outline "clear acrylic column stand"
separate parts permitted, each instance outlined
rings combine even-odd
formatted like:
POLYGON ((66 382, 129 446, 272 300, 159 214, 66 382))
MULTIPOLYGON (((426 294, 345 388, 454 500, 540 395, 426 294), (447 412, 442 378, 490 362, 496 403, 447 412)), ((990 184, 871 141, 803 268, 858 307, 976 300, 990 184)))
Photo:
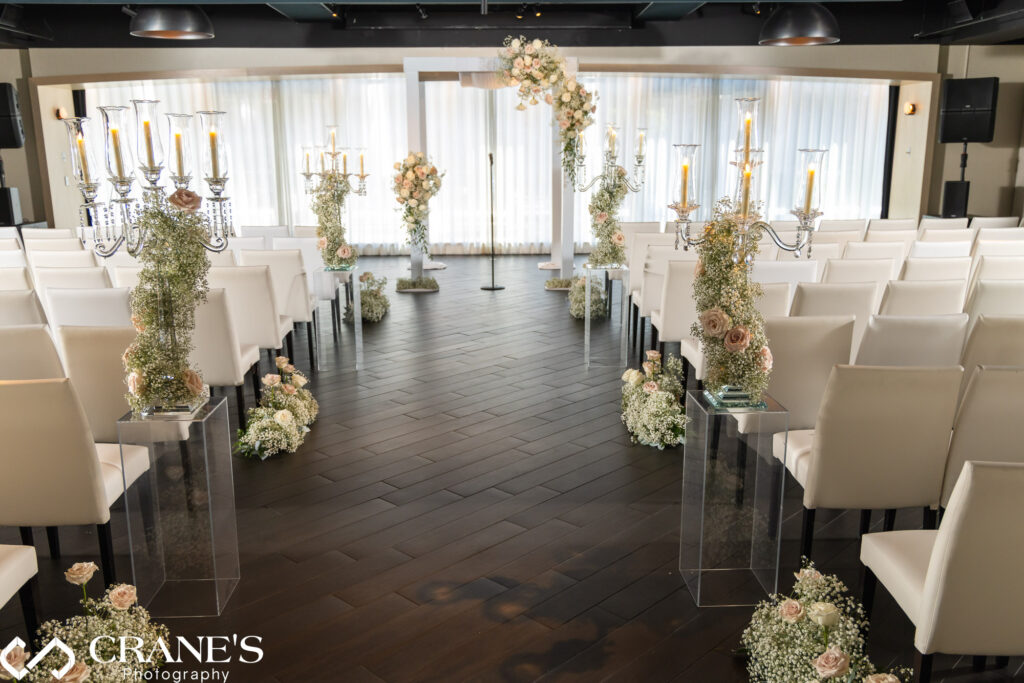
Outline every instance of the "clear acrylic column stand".
MULTIPOLYGON (((625 367, 627 362, 628 342, 628 308, 629 272, 627 267, 619 265, 596 266, 584 263, 585 293, 584 341, 584 359, 585 367, 598 366, 604 366, 625 367), (591 340, 592 274, 597 273, 605 274, 613 272, 620 273, 620 333, 620 350, 618 359, 610 358, 592 358, 591 340)), ((603 278, 599 285, 604 290, 603 278)), ((614 297, 614 286, 610 294, 614 297)))
POLYGON ((683 461, 679 570, 697 606, 753 605, 777 590, 778 583, 784 465, 788 411, 766 394, 760 407, 716 407, 704 392, 688 391, 686 398, 687 430, 683 461), (773 452, 775 434, 780 434, 777 453, 773 452))
POLYGON ((359 370, 363 369, 363 329, 361 313, 361 283, 358 276, 358 265, 350 268, 338 269, 323 268, 319 270, 320 288, 330 292, 339 310, 339 316, 343 325, 344 313, 340 306, 339 290, 341 284, 349 283, 352 289, 355 345, 355 369, 359 370))
POLYGON ((141 417, 128 413, 117 422, 121 449, 128 445, 142 445, 149 449, 150 467, 125 494, 133 577, 140 601, 156 618, 220 616, 238 583, 240 575, 231 449, 226 398, 216 396, 190 416, 141 417))

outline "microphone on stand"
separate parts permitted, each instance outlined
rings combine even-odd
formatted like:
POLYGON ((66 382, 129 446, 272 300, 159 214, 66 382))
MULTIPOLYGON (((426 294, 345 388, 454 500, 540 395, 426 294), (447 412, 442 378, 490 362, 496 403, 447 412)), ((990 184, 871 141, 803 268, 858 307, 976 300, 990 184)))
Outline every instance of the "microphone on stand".
POLYGON ((490 199, 490 224, 491 242, 490 246, 491 270, 491 281, 490 285, 485 285, 480 288, 485 291, 494 291, 506 289, 504 286, 495 285, 495 247, 494 224, 494 162, 493 153, 488 153, 489 163, 490 199))

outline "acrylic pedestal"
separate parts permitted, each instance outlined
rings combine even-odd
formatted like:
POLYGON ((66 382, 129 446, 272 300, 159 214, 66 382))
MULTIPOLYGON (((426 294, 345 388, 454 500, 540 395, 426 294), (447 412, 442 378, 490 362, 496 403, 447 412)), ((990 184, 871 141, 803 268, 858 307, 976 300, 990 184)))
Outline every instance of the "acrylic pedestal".
POLYGON ((331 300, 333 329, 334 338, 337 343, 339 329, 343 326, 344 310, 341 305, 340 292, 340 285, 344 284, 346 288, 346 300, 353 306, 355 349, 355 369, 360 370, 363 366, 363 335, 361 309, 361 283, 358 276, 358 267, 354 266, 350 268, 320 268, 316 271, 317 293, 318 301, 328 298, 331 300))
POLYGON ((153 418, 137 417, 130 413, 118 421, 120 445, 143 445, 149 449, 150 468, 125 494, 133 576, 140 603, 158 618, 219 616, 237 585, 240 575, 231 448, 227 403, 223 397, 214 397, 192 416, 153 418))
MULTIPOLYGON (((587 368, 593 366, 616 367, 625 367, 627 363, 628 341, 628 325, 629 315, 628 310, 629 272, 627 267, 618 265, 594 266, 588 263, 583 266, 586 281, 585 292, 584 339, 584 363, 587 368), (610 356, 593 352, 591 338, 592 274, 601 273, 608 277, 615 272, 620 276, 610 282, 620 282, 620 310, 619 321, 620 325, 618 353, 610 356)), ((611 299, 614 290, 610 288, 607 292, 608 299, 606 309, 610 319, 611 299)), ((599 282, 599 286, 604 288, 604 282, 599 282)))
POLYGON ((788 411, 766 394, 763 407, 715 407, 702 392, 690 391, 686 395, 687 432, 683 460, 679 570, 697 606, 753 605, 777 589, 778 581, 784 462, 773 455, 773 435, 788 429, 788 411))

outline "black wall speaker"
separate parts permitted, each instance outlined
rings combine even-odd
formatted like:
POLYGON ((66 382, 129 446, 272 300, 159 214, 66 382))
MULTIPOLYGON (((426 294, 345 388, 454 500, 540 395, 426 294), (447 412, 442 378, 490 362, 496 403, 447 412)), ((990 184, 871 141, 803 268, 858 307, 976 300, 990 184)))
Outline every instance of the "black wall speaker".
POLYGON ((949 79, 943 83, 939 123, 941 143, 989 142, 993 140, 999 79, 994 78, 949 79))
POLYGON ((942 218, 963 218, 967 216, 967 209, 970 183, 967 181, 946 181, 944 185, 942 204, 942 218))
POLYGON ((2 187, 0 190, 0 225, 5 226, 11 226, 20 225, 24 222, 21 211, 19 194, 17 188, 13 188, 2 187))
POLYGON ((8 83, 0 83, 0 148, 6 149, 15 148, 20 148, 24 146, 24 131, 17 98, 17 93, 12 84, 8 83))

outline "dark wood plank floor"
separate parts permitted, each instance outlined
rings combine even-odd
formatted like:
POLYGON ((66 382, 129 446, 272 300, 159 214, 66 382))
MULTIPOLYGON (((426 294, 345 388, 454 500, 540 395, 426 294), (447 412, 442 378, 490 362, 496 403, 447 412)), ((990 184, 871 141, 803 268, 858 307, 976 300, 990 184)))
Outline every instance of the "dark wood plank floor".
MULTIPOLYGON (((350 327, 335 347, 328 326, 321 331, 322 367, 311 379, 323 413, 300 452, 261 463, 237 460, 234 466, 243 579, 221 618, 169 621, 176 635, 258 634, 267 654, 260 665, 228 667, 239 681, 746 681, 743 661, 733 655, 750 608, 696 608, 677 573, 681 453, 631 446, 619 419, 619 368, 585 370, 582 366, 582 324, 569 318, 564 294, 543 292, 537 256, 501 258, 497 278, 507 291, 480 292, 489 271, 486 258, 447 258, 450 268, 436 274, 442 293, 416 296, 394 294, 393 283, 408 261, 392 258, 363 258, 362 266, 391 278, 392 311, 382 323, 365 327, 366 369, 354 372, 350 327)), ((88 531, 64 530, 65 559, 49 560, 38 529, 43 617, 65 616, 74 609, 75 594, 61 583, 63 566, 93 557, 95 545, 88 531)), ((859 588, 855 516, 841 514, 819 532, 815 554, 824 570, 839 572, 859 588)), ((881 664, 911 662, 913 629, 883 590, 877 605, 871 651, 881 664)), ((1022 664, 1015 658, 1009 670, 971 674, 966 658, 940 657, 936 681, 1008 681, 1022 664)), ((0 615, 4 643, 20 630, 20 616, 12 603, 0 615)), ((607 323, 597 326, 597 345, 606 352, 614 348, 614 332, 607 323)), ((795 565, 794 520, 789 519, 786 564, 795 565)), ((900 513, 900 526, 919 524, 919 511, 900 513)), ((17 532, 3 529, 2 542, 16 542, 17 532)), ((304 350, 296 361, 308 368, 304 350)))

